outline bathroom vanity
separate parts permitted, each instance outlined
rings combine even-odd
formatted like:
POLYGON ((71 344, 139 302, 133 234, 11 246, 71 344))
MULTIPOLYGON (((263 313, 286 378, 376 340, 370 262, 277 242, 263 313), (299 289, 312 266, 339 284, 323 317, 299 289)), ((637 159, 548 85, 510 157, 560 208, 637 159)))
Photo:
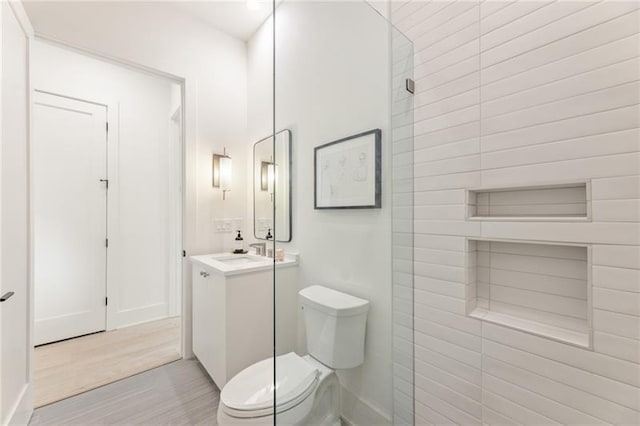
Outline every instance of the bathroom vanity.
MULTIPOLYGON (((273 323, 274 281, 273 258, 244 254, 238 255, 223 253, 191 257, 193 290, 193 352, 220 389, 237 373, 250 365, 273 355, 274 327, 273 323)), ((276 328, 278 353, 285 353, 295 349, 298 304, 297 300, 298 280, 298 256, 286 255, 285 260, 276 263, 277 287, 275 301, 278 311, 276 328)))

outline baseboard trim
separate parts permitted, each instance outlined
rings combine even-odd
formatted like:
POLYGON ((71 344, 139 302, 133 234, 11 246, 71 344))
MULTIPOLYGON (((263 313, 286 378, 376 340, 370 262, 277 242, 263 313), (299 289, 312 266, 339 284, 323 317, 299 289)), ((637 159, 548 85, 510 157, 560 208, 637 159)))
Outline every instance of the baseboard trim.
POLYGON ((388 426, 392 425, 392 420, 368 402, 361 399, 354 393, 344 387, 341 387, 341 394, 342 414, 341 418, 344 424, 350 426, 388 426))
POLYGON ((23 389, 19 400, 12 410, 8 417, 7 426, 23 426, 28 425, 33 413, 33 400, 32 385, 26 384, 23 389))
POLYGON ((124 310, 118 311, 117 314, 116 328, 122 328, 140 324, 169 317, 168 304, 169 303, 164 302, 155 304, 124 310))

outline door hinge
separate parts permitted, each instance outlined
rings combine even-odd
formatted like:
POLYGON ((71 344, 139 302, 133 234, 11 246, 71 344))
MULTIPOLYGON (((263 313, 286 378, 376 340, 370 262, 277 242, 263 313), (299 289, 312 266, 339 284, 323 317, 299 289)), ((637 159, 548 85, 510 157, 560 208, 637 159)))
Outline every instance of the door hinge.
POLYGON ((409 78, 408 77, 405 81, 405 87, 406 91, 412 94, 416 93, 415 92, 415 82, 413 79, 409 78))
POLYGON ((108 249, 109 245, 109 241, 107 237, 105 240, 105 247, 107 247, 108 249))
POLYGON ((184 250, 182 250, 182 257, 186 257, 186 251, 184 250))
POLYGON ((105 124, 107 134, 109 130, 109 123, 107 122, 105 124))
POLYGON ((108 297, 105 297, 105 306, 109 305, 108 304, 108 297))

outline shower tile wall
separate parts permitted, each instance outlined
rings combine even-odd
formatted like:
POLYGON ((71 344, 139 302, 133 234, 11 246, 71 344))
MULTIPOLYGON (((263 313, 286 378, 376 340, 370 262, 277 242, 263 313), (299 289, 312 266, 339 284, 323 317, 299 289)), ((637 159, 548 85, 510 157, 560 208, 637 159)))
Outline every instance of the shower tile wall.
POLYGON ((415 102, 415 385, 416 423, 502 424, 640 424, 640 143, 639 124, 640 70, 639 3, 634 1, 584 2, 415 1, 391 3, 393 23, 414 42, 416 87, 415 102), (469 317, 465 309, 468 258, 466 237, 481 239, 511 239, 591 245, 593 351, 469 317), (477 221, 466 219, 466 189, 591 181, 592 221, 477 221))

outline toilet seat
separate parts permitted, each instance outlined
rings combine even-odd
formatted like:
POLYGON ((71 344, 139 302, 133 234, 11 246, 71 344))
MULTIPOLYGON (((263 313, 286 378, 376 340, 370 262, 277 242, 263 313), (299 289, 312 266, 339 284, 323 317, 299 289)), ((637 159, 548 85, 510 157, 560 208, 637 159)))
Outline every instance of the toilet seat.
POLYGON ((228 415, 239 418, 246 418, 267 416, 273 414, 273 405, 274 387, 277 400, 276 413, 280 413, 298 405, 314 392, 318 383, 319 370, 295 353, 291 352, 287 354, 276 357, 276 385, 273 387, 273 371, 274 365, 273 358, 269 358, 249 366, 234 377, 225 385, 221 393, 221 406, 228 415))

